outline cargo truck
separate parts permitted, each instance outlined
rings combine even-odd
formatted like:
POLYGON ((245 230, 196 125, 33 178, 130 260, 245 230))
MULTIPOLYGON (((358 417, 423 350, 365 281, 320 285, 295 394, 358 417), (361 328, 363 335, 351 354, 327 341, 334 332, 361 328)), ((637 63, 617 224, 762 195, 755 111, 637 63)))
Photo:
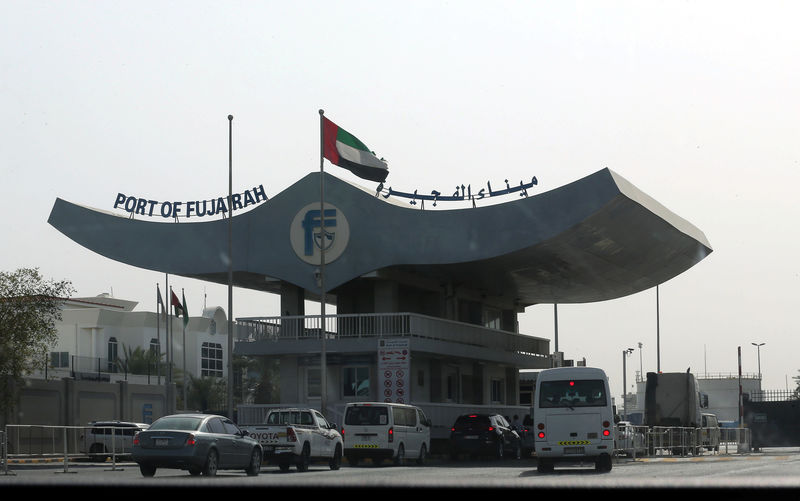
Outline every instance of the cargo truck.
POLYGON ((698 438, 698 431, 702 426, 703 409, 708 408, 708 397, 699 391, 699 384, 695 376, 688 371, 684 373, 647 373, 645 397, 645 423, 650 429, 651 438, 649 447, 651 455, 658 449, 669 450, 675 455, 684 455, 688 452, 698 455, 703 444, 698 438))

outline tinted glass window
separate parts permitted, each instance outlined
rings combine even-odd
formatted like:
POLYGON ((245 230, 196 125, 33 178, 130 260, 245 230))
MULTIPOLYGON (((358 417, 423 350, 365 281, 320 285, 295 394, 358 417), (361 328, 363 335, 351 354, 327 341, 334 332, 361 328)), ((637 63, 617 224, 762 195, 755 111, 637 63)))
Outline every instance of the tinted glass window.
POLYGON ((222 422, 223 425, 226 433, 231 435, 235 435, 240 433, 240 430, 238 428, 231 420, 227 419, 223 419, 222 422))
POLYGON ((454 426, 456 430, 479 429, 488 429, 491 423, 489 417, 484 415, 467 415, 458 417, 454 426))
POLYGON ((394 410, 394 417, 395 425, 408 426, 416 426, 416 415, 414 409, 400 407, 396 407, 394 410))
POLYGON ((387 407, 381 406, 357 406, 348 408, 345 418, 345 424, 350 425, 388 425, 388 411, 387 407))
POLYGON ((315 415, 320 427, 323 428, 330 428, 330 425, 324 417, 320 414, 315 412, 314 415, 315 415))
POLYGON ((541 381, 538 399, 540 408, 554 408, 593 407, 606 406, 608 399, 605 390, 604 380, 561 380, 557 381, 541 381))
POLYGON ((274 425, 281 424, 303 424, 301 414, 299 411, 283 411, 279 412, 274 412, 270 413, 267 419, 267 424, 274 425))
POLYGON ((206 431, 210 433, 220 434, 224 434, 226 432, 224 427, 219 418, 214 418, 209 420, 206 424, 206 431))
POLYGON ((149 428, 151 430, 169 430, 192 431, 196 431, 202 422, 202 418, 195 417, 175 416, 170 416, 166 417, 163 417, 154 422, 149 428))

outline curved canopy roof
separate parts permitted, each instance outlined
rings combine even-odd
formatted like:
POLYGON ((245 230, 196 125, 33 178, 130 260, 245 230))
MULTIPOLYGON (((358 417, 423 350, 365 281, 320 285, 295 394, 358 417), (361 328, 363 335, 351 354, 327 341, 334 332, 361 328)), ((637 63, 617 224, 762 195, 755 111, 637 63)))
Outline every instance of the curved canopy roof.
MULTIPOLYGON (((603 169, 582 179, 538 195, 489 206, 451 210, 419 210, 391 203, 326 173, 311 173, 284 191, 246 213, 232 217, 234 286, 277 292, 280 279, 315 293, 320 291, 316 273, 320 266, 302 257, 297 248, 303 230, 313 226, 314 218, 303 217, 320 202, 320 175, 324 175, 324 201, 335 209, 326 221, 337 223, 327 238, 338 238, 341 246, 324 266, 326 291, 356 278, 380 270, 397 269, 499 295, 512 295, 520 306, 538 303, 582 303, 617 298, 651 288, 682 273, 713 251, 701 230, 682 219, 611 170, 603 169)), ((141 268, 227 284, 228 219, 200 222, 167 223, 139 220, 95 210, 57 199, 48 222, 75 242, 103 256, 141 268)))

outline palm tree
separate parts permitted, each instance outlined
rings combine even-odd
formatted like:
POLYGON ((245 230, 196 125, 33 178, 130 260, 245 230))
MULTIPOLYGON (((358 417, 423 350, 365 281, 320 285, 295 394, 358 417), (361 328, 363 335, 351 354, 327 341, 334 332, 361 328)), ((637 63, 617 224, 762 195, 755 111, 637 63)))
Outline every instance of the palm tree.
POLYGON ((224 379, 220 378, 207 376, 195 377, 189 374, 189 392, 187 396, 188 404, 185 408, 195 408, 201 411, 217 410, 221 409, 221 403, 224 402, 227 390, 227 385, 224 379))
POLYGON ((116 362, 127 374, 155 374, 159 363, 163 358, 165 354, 158 354, 153 350, 137 347, 132 349, 128 346, 123 345, 123 351, 124 359, 117 358, 116 362))

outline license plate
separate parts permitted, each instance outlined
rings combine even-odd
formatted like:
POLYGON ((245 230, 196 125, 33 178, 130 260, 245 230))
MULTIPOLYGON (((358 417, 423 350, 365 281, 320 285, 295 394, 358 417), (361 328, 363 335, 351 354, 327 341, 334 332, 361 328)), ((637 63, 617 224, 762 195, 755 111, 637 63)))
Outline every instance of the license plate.
POLYGON ((158 447, 164 447, 168 446, 169 442, 169 439, 163 438, 161 439, 155 439, 155 445, 158 447))
POLYGON ((584 454, 585 452, 585 448, 583 447, 565 447, 564 450, 564 454, 584 454))
POLYGON ((473 440, 478 439, 478 436, 476 435, 467 435, 463 438, 473 440))

